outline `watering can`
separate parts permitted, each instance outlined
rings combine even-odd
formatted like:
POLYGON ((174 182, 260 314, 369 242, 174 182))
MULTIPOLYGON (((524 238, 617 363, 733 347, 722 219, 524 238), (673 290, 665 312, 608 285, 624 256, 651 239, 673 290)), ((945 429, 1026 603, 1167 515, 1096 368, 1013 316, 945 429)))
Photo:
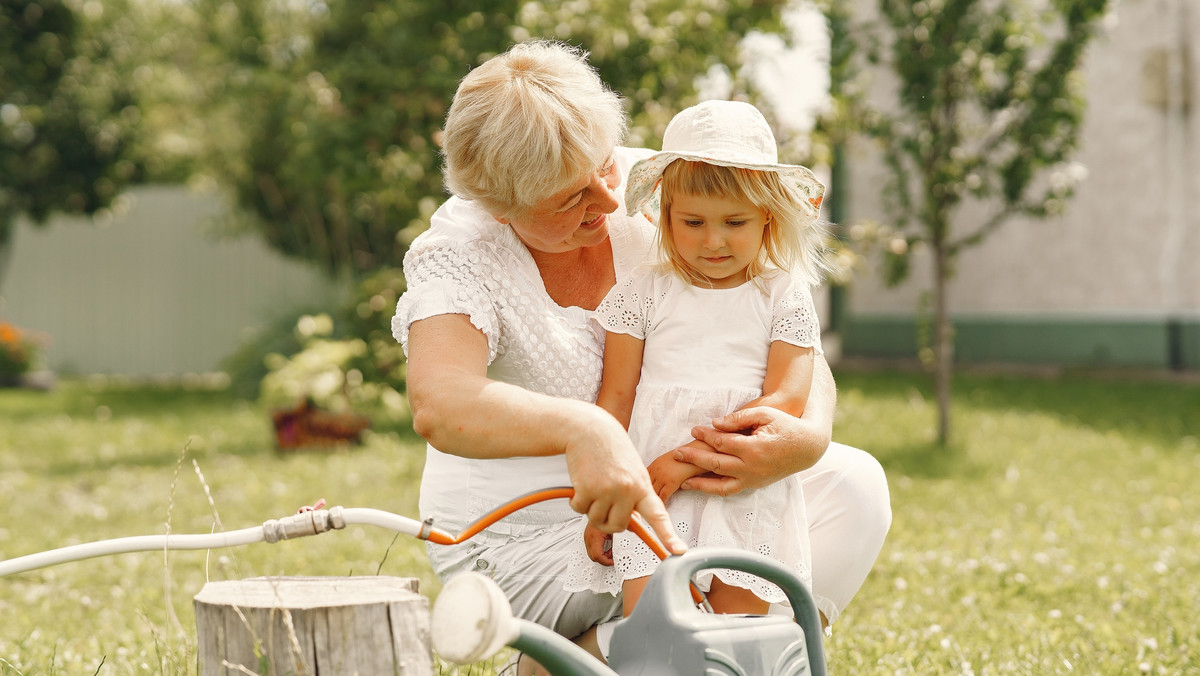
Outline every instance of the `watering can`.
POLYGON ((614 627, 608 667, 565 638, 533 622, 514 618, 509 604, 496 583, 479 573, 466 573, 449 580, 433 607, 431 635, 436 652, 451 662, 468 663, 486 659, 507 644, 527 654, 557 676, 675 676, 679 675, 732 676, 825 676, 825 667, 819 616, 810 594, 788 568, 760 554, 727 548, 703 548, 663 561, 647 584, 634 611, 614 627), (730 568, 754 574, 780 586, 792 607, 794 618, 778 615, 723 615, 701 612, 689 596, 688 586, 695 573, 711 568, 730 568))

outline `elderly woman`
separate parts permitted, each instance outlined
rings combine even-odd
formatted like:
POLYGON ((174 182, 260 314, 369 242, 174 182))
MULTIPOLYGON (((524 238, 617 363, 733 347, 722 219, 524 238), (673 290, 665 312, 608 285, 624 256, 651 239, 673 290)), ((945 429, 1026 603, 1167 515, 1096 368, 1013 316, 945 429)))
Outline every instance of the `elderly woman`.
MULTIPOLYGON (((475 68, 461 83, 447 116, 443 141, 446 182, 453 196, 434 214, 430 229, 415 240, 403 263, 409 289, 398 302, 392 330, 408 354, 408 387, 416 431, 429 442, 420 495, 420 514, 454 533, 503 502, 533 490, 570 484, 576 491, 569 505, 555 501, 522 510, 461 545, 428 547, 433 568, 442 579, 468 569, 490 574, 509 598, 517 615, 544 625, 598 653, 605 652, 606 634, 595 627, 621 615, 621 600, 611 595, 563 591, 569 558, 579 555, 584 521, 607 533, 623 530, 636 509, 674 553, 683 548, 621 423, 593 404, 601 376, 603 333, 590 316, 611 287, 649 257, 653 226, 643 218, 624 215, 624 178, 632 163, 650 152, 620 147, 626 124, 620 97, 605 87, 580 51, 554 42, 523 43, 475 68)), ((874 562, 890 524, 887 484, 878 463, 864 452, 830 442, 835 392, 827 364, 818 356, 812 391, 800 419, 766 407, 739 411, 693 433, 710 447, 679 449, 680 457, 710 472, 689 481, 683 488, 726 494, 761 486, 798 471, 803 479, 813 555, 813 591, 825 620, 832 622, 858 590, 874 562)), ((590 541, 587 551, 598 560, 600 543, 590 541)))

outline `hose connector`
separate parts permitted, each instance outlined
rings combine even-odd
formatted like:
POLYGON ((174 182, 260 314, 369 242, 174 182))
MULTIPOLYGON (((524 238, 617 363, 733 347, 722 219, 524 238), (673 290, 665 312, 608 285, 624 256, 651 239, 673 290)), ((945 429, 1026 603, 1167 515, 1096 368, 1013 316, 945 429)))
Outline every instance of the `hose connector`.
POLYGON ((271 543, 319 534, 334 529, 342 529, 346 526, 342 513, 342 507, 336 506, 327 510, 323 509, 306 511, 280 519, 274 519, 266 521, 262 525, 264 542, 271 543))

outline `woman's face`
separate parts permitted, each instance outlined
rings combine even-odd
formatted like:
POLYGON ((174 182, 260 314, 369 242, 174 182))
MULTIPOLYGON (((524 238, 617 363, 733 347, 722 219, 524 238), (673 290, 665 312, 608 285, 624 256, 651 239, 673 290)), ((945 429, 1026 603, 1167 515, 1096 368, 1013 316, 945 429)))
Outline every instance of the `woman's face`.
POLYGON ((608 237, 607 218, 619 205, 615 190, 621 181, 614 160, 610 157, 604 165, 574 186, 540 202, 523 215, 510 218, 499 218, 500 222, 509 224, 522 242, 533 251, 548 253, 560 253, 600 244, 608 237))

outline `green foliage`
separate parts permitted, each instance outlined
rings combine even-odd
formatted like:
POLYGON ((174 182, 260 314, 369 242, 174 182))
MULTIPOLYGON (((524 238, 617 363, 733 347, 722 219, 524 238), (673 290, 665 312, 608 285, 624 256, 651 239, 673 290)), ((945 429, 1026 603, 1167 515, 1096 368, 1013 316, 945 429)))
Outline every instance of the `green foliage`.
POLYGON ((883 275, 890 286, 907 279, 911 254, 923 245, 929 246, 933 281, 934 356, 940 412, 939 439, 948 444, 953 334, 947 307, 947 288, 961 250, 977 245, 1014 215, 1042 219, 1059 213, 1087 171, 1069 160, 1076 147, 1085 106, 1080 60, 1108 4, 1107 0, 1056 0, 1044 3, 1007 0, 878 0, 879 18, 854 37, 862 55, 891 80, 892 94, 885 103, 869 103, 865 95, 846 100, 859 106, 861 130, 881 144, 888 177, 883 190, 889 223, 853 229, 873 241, 885 243, 883 275), (982 222, 963 224, 959 209, 967 199, 981 204, 982 222))
MULTIPOLYGON (((1080 59, 1107 7, 1107 0, 1067 0, 1029 5, 1017 0, 986 2, 979 0, 879 0, 880 20, 856 37, 859 50, 895 79, 895 105, 871 107, 861 114, 864 132, 882 143, 889 172, 887 194, 892 237, 904 238, 909 246, 888 255, 906 257, 918 241, 945 248, 951 261, 962 249, 975 245, 1014 215, 1041 218, 1059 213, 1085 171, 1071 162, 1085 108, 1080 59), (986 217, 981 223, 960 223, 955 212, 967 198, 984 202, 986 217)), ((897 284, 907 276, 908 266, 892 262, 887 281, 897 284)))
POLYGON ((0 3, 0 251, 8 241, 15 218, 23 213, 39 224, 57 210, 90 214, 110 205, 124 185, 140 177, 140 167, 131 159, 130 149, 135 140, 139 115, 129 83, 113 76, 107 65, 119 47, 100 21, 105 7, 99 3, 88 3, 84 7, 61 0, 32 0, 0 3))
POLYGON ((386 268, 359 281, 345 305, 334 315, 323 313, 304 314, 287 322, 246 345, 225 365, 242 395, 257 395, 260 403, 277 408, 293 407, 306 397, 322 408, 335 411, 352 410, 369 415, 377 426, 399 428, 409 423, 409 412, 405 396, 406 364, 402 347, 391 335, 390 322, 397 300, 405 287, 400 269, 386 268), (245 386, 256 385, 254 393, 245 386))
POLYGON ((37 337, 7 322, 0 321, 0 386, 5 381, 15 379, 24 374, 29 372, 40 365, 42 347, 37 337))
POLYGON ((576 0, 567 3, 355 0, 333 3, 262 3, 249 0, 201 0, 172 9, 205 38, 197 49, 197 75, 203 89, 196 100, 212 122, 192 130, 212 182, 228 187, 250 218, 245 225, 261 232, 274 249, 316 262, 329 271, 360 274, 386 266, 398 267, 409 242, 427 226, 429 216, 443 198, 438 141, 445 112, 460 79, 474 66, 518 41, 539 37, 560 39, 585 46, 606 82, 629 97, 633 121, 632 144, 657 140, 674 110, 692 101, 695 77, 721 65, 736 72, 739 40, 750 29, 778 30, 781 0, 730 0, 719 5, 701 0, 651 0, 630 4, 576 0))
POLYGON ((242 343, 234 352, 221 361, 220 370, 228 374, 231 380, 230 389, 232 394, 241 399, 257 399, 262 379, 269 373, 268 354, 291 355, 302 350, 302 341, 296 329, 301 316, 320 314, 325 308, 309 307, 280 316, 267 324, 242 343))

